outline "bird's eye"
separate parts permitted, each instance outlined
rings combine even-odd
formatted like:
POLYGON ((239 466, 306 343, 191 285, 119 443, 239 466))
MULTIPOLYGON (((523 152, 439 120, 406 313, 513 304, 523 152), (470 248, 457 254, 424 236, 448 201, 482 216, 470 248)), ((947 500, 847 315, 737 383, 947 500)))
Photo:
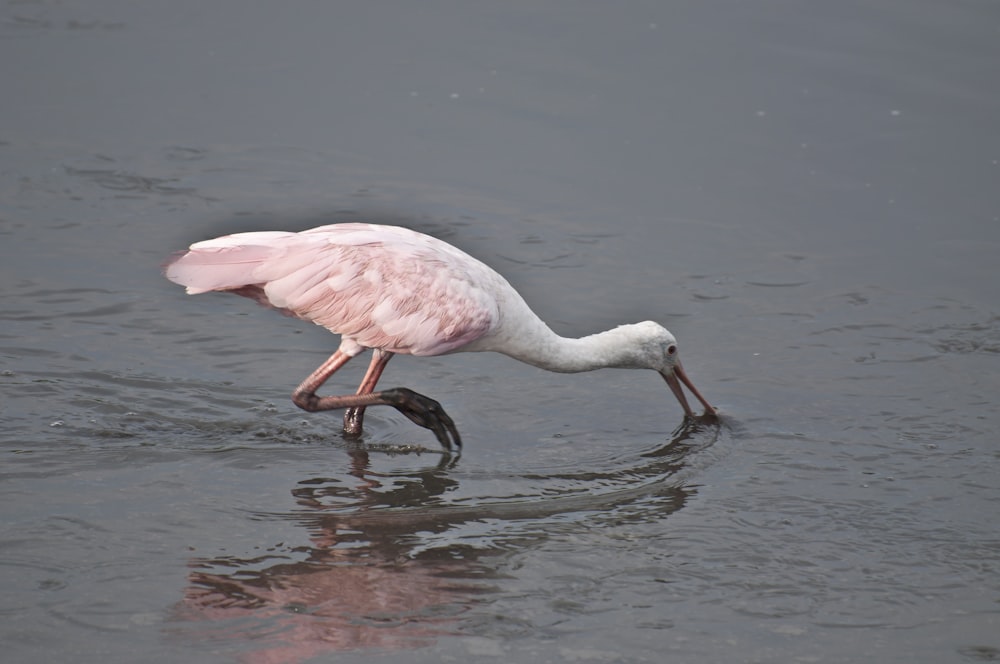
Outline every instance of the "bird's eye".
POLYGON ((667 354, 671 356, 675 354, 678 348, 674 345, 670 345, 667 349, 667 354))

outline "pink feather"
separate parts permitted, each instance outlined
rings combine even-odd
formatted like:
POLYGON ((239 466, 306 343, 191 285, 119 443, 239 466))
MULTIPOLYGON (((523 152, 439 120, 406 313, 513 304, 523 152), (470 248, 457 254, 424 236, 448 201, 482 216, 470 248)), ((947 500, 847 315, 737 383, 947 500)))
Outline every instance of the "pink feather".
POLYGON ((276 232, 241 233, 193 244, 187 252, 174 258, 166 267, 166 278, 185 287, 190 295, 212 291, 228 291, 255 299, 259 303, 323 326, 365 347, 418 355, 434 355, 449 352, 482 337, 498 325, 499 313, 495 299, 483 288, 500 278, 492 269, 445 243, 403 228, 362 224, 335 224, 298 233, 276 232))

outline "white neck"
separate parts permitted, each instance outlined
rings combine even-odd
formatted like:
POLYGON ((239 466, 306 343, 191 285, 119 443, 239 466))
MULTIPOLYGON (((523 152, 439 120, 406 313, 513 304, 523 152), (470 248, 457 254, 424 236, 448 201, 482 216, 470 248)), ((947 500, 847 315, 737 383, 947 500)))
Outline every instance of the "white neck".
POLYGON ((676 342, 670 333, 659 325, 649 321, 617 327, 607 331, 579 338, 562 337, 554 332, 533 312, 516 291, 507 286, 500 291, 503 299, 499 324, 491 333, 459 349, 463 351, 493 351, 502 353, 521 361, 554 372, 574 373, 606 368, 647 368, 660 370, 663 366, 666 348, 676 342))
POLYGON ((521 361, 549 371, 569 373, 583 372, 604 368, 649 368, 648 363, 643 360, 634 326, 628 325, 580 338, 570 338, 559 336, 540 321, 540 326, 507 342, 500 347, 486 347, 482 350, 496 350, 521 361))

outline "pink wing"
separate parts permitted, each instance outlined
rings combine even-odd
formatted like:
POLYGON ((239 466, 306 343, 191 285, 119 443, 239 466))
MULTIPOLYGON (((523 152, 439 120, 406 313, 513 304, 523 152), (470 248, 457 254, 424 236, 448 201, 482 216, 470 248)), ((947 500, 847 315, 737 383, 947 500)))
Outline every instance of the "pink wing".
POLYGON ((167 264, 166 278, 185 286, 190 294, 212 291, 229 291, 252 298, 260 303, 323 326, 365 347, 419 355, 435 355, 458 349, 495 329, 499 321, 497 290, 507 284, 502 277, 481 262, 440 240, 398 227, 361 224, 335 224, 298 233, 278 232, 240 233, 198 243, 167 264))

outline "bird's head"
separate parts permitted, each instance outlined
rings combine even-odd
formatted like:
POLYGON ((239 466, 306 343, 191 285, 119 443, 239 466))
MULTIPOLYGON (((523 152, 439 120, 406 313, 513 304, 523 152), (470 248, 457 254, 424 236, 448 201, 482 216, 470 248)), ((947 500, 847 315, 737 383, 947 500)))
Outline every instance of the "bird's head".
POLYGON ((702 403, 707 412, 714 415, 717 411, 699 392, 688 377, 679 358, 677 341, 673 334, 658 324, 650 321, 634 325, 644 341, 640 346, 646 365, 656 370, 665 380, 687 416, 694 417, 695 415, 688 402, 681 383, 702 403))

